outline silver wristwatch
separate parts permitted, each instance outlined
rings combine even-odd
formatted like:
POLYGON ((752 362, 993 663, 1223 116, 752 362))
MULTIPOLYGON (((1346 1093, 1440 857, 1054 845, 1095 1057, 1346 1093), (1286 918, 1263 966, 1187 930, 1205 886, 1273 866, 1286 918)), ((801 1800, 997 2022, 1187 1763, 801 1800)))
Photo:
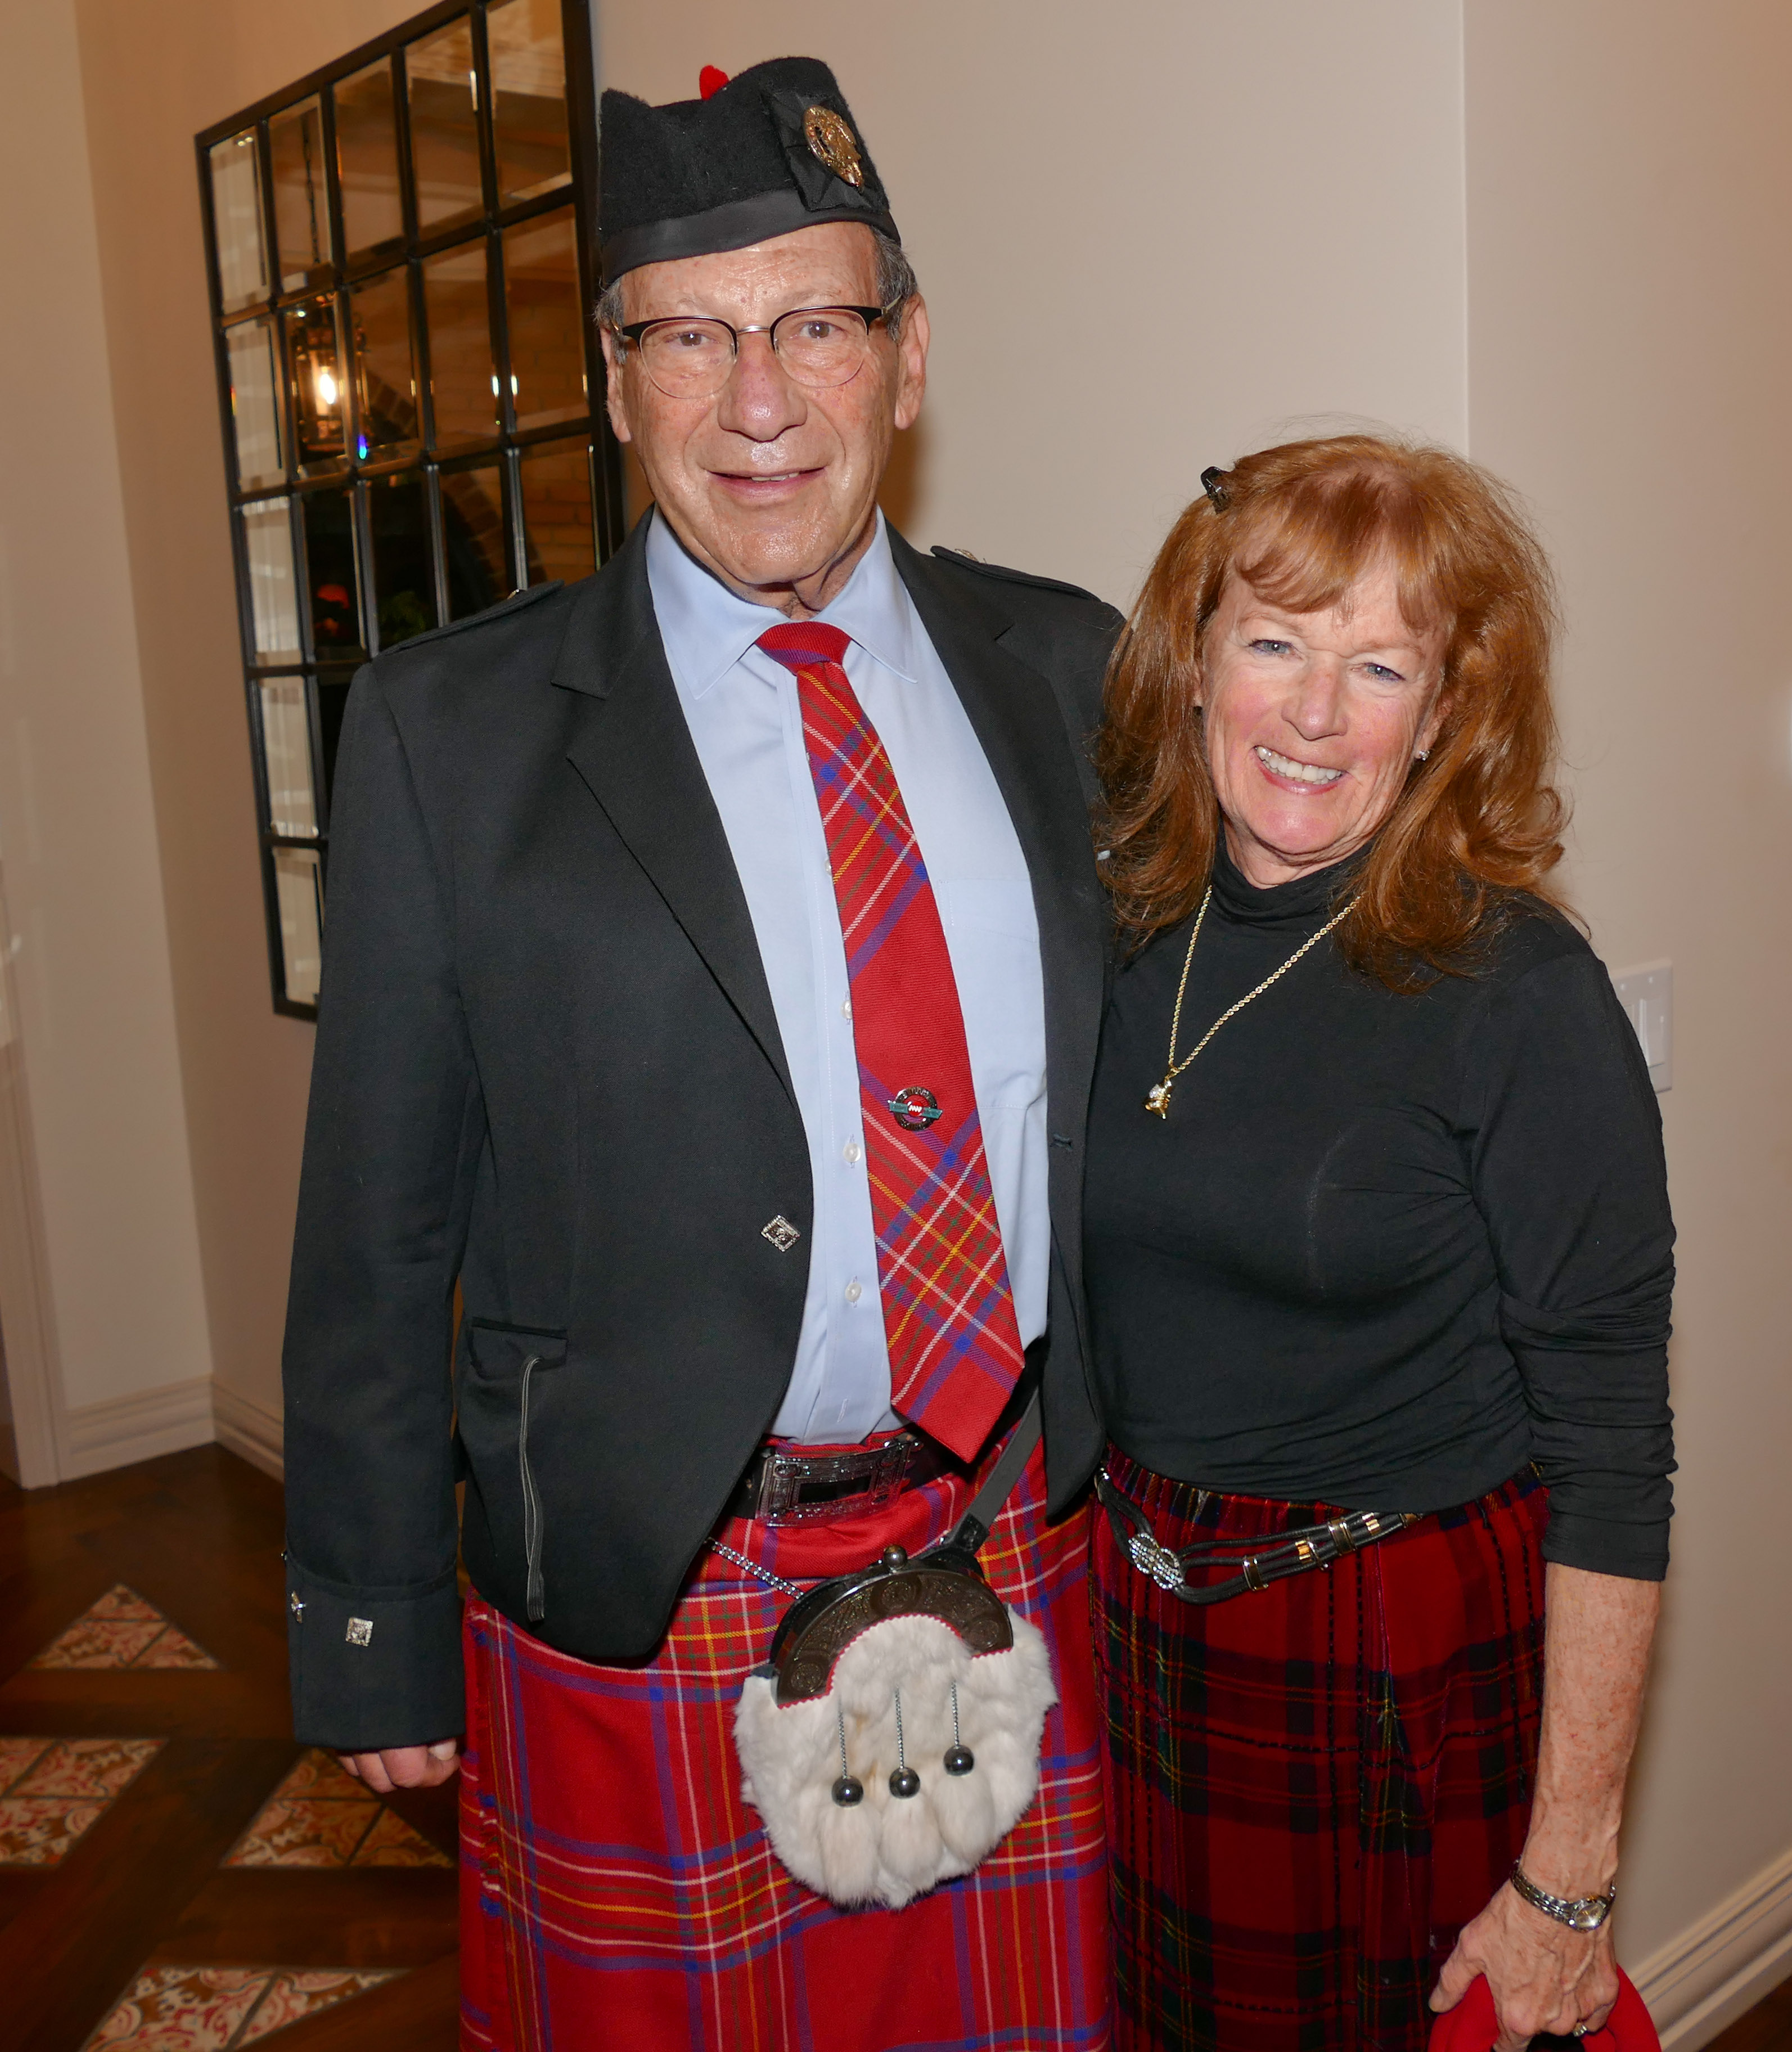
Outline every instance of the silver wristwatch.
POLYGON ((1589 1933, 1598 1930, 1610 1917, 1618 1890, 1615 1880, 1603 1893, 1575 1898, 1561 1898, 1540 1888, 1524 1873, 1520 1864, 1515 1861, 1509 1879, 1516 1892, 1530 1905, 1552 1919, 1578 1932, 1589 1933))

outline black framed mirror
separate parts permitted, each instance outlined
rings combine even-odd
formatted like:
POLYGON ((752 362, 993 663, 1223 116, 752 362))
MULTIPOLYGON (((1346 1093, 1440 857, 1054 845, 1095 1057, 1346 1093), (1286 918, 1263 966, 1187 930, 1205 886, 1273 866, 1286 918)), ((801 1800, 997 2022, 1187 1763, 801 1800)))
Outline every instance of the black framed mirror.
POLYGON ((622 539, 622 467, 602 409, 602 354, 594 326, 596 110, 588 0, 448 0, 196 138, 276 1010, 315 1018, 328 866, 330 796, 343 706, 355 667, 385 648, 477 612, 530 584, 589 575, 622 539))

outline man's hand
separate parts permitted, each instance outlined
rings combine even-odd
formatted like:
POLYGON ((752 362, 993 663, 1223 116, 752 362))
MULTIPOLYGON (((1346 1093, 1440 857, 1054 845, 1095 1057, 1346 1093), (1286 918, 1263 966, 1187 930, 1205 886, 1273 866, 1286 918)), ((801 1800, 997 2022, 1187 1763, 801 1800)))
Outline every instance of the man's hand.
POLYGON ((450 1780, 458 1769, 460 1746, 458 1739, 448 1739, 425 1747, 421 1745, 358 1753, 341 1753, 337 1756, 346 1772, 360 1780, 375 1794, 387 1795, 397 1789, 434 1787, 450 1780))
POLYGON ((1618 1984, 1609 1924, 1592 1933, 1577 1933, 1522 1901, 1508 1882, 1500 1889, 1484 1911, 1463 1929, 1429 2002, 1438 2011, 1454 2007, 1478 1973, 1487 1977, 1500 2027, 1493 2052, 1521 2052, 1540 2032, 1565 2035, 1602 2027, 1617 1997, 1618 1984))

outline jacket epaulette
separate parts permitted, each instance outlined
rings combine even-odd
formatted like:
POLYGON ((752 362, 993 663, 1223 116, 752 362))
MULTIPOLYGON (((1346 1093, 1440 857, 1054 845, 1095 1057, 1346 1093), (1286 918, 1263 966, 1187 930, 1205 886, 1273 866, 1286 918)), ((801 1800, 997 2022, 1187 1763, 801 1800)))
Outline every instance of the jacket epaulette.
POLYGON ((562 580, 552 580, 518 592, 481 612, 406 639, 381 652, 382 655, 409 650, 486 625, 520 611, 565 587, 562 580))
POLYGON ((1105 606, 1106 602, 1084 588, 1064 582, 988 562, 966 552, 935 544, 930 552, 936 557, 993 579, 1050 590, 1105 606))

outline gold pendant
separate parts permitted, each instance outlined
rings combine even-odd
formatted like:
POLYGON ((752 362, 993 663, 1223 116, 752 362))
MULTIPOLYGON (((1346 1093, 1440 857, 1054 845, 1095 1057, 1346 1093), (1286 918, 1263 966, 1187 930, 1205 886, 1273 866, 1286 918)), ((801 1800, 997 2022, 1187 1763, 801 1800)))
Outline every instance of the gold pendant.
POLYGON ((1169 1079, 1154 1086, 1145 1099, 1145 1109, 1163 1118, 1167 1118, 1172 1085, 1169 1079))

